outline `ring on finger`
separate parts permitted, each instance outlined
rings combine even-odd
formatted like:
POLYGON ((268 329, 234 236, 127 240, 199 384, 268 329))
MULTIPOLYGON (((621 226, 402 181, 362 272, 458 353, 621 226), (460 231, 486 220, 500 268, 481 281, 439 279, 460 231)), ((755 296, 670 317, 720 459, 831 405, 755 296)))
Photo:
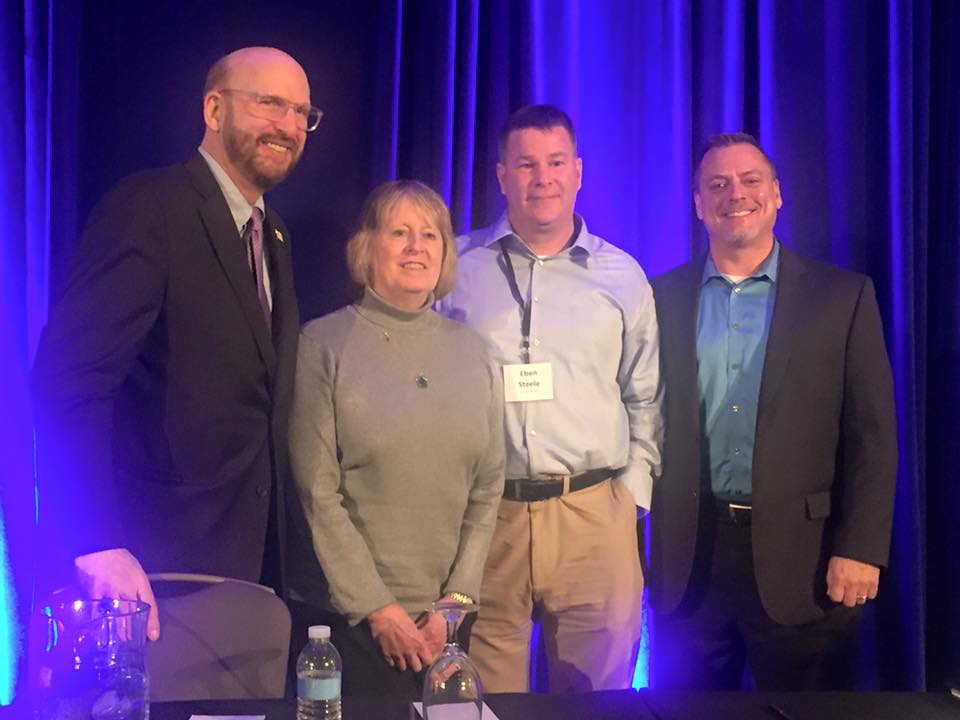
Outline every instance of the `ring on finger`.
POLYGON ((867 596, 862 594, 858 594, 856 597, 856 602, 858 605, 862 605, 866 603, 867 599, 867 596))

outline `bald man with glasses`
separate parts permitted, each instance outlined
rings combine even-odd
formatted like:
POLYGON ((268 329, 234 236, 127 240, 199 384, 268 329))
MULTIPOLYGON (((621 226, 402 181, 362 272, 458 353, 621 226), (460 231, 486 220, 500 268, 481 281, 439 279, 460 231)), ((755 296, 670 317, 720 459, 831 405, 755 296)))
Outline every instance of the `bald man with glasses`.
POLYGON ((283 499, 288 423, 299 321, 291 264, 290 234, 280 217, 265 205, 262 194, 285 179, 301 157, 307 134, 318 126, 322 113, 311 105, 309 84, 303 68, 288 54, 269 47, 240 48, 217 62, 209 71, 202 102, 205 133, 197 153, 184 164, 140 173, 122 181, 93 210, 76 250, 65 294, 53 309, 41 340, 33 374, 43 529, 65 552, 60 565, 90 597, 140 598, 154 606, 147 629, 151 639, 159 636, 158 616, 147 573, 169 571, 208 573, 282 586, 283 499))

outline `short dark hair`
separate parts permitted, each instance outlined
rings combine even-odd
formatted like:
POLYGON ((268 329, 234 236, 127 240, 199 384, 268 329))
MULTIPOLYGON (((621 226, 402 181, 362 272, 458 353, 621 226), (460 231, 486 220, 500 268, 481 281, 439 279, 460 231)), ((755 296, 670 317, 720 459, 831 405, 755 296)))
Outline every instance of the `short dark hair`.
POLYGON ((504 162, 508 139, 511 133, 518 130, 533 128, 546 131, 556 127, 562 127, 569 133, 575 153, 577 144, 576 135, 573 124, 567 113, 554 105, 546 104, 534 104, 525 106, 511 113, 501 128, 498 138, 499 161, 504 162))
POLYGON ((745 132, 711 134, 702 145, 698 153, 694 168, 693 183, 694 190, 698 189, 701 165, 706 154, 712 149, 742 144, 747 144, 756 148, 761 154, 772 171, 773 178, 777 180, 777 171, 772 161, 753 135, 745 132))

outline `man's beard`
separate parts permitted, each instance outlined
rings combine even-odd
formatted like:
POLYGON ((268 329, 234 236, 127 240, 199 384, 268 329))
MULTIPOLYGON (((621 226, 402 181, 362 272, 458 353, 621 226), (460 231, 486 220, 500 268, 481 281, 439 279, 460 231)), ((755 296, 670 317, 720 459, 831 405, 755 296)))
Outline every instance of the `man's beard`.
POLYGON ((297 149, 297 141, 278 129, 275 133, 256 136, 238 129, 228 118, 224 126, 223 139, 226 156, 245 176, 251 182, 264 193, 281 182, 287 177, 296 165, 302 153, 302 149, 297 149), (272 166, 267 169, 257 164, 257 150, 260 142, 274 141, 284 146, 293 148, 290 162, 285 169, 277 169, 272 166))

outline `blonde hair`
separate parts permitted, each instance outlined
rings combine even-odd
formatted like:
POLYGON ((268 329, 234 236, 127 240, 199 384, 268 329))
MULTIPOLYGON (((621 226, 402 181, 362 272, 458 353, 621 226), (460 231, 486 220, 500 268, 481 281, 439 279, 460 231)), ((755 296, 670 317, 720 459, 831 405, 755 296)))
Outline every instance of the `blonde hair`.
POLYGON ((443 254, 438 281, 433 291, 435 299, 440 299, 451 291, 455 283, 457 252, 448 208, 440 196, 432 189, 423 183, 415 180, 398 180, 384 183, 375 188, 368 197, 362 210, 359 228, 349 240, 346 247, 347 265, 353 281, 360 287, 369 286, 372 276, 373 244, 377 235, 383 228, 389 214, 399 200, 407 199, 422 213, 425 218, 439 230, 442 240, 443 254))

